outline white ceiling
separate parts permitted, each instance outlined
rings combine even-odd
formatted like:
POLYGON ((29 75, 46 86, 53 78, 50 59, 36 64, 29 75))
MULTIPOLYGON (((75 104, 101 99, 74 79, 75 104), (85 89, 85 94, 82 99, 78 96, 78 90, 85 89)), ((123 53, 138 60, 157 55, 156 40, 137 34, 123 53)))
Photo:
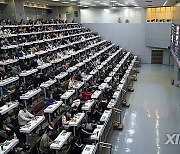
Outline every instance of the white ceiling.
POLYGON ((176 4, 178 2, 180 2, 180 0, 55 0, 29 0, 29 2, 38 2, 48 4, 50 6, 59 6, 66 5, 71 6, 88 7, 109 7, 113 6, 120 7, 132 6, 132 7, 136 6, 145 7, 149 7, 166 6, 172 6, 176 4), (54 1, 56 2, 53 2, 54 1))

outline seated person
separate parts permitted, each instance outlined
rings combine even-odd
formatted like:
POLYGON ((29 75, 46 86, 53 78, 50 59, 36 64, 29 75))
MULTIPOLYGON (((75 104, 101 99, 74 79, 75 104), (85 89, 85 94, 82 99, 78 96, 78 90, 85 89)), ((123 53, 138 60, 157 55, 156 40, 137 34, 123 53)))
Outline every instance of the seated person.
POLYGON ((82 143, 86 144, 90 144, 93 143, 93 140, 90 139, 90 137, 93 133, 88 132, 88 130, 86 128, 86 123, 82 123, 80 129, 80 136, 82 143))
MULTIPOLYGON (((9 137, 7 132, 6 127, 5 125, 1 123, 0 126, 0 143, 2 143, 7 140, 8 140, 9 137)), ((9 131, 11 131, 10 129, 9 131)))
POLYGON ((71 117, 71 114, 67 111, 62 111, 62 116, 60 117, 62 117, 61 121, 62 119, 61 123, 62 121, 62 126, 64 129, 68 129, 69 127, 69 121, 71 117))
POLYGON ((22 150, 20 154, 30 154, 31 152, 31 146, 30 145, 26 145, 26 143, 23 147, 23 152, 22 150))
POLYGON ((6 104, 4 100, 2 99, 4 98, 0 96, 0 107, 4 106, 6 104))
POLYGON ((70 148, 71 154, 81 154, 83 150, 84 146, 83 144, 79 144, 79 138, 76 136, 74 136, 71 144, 71 150, 70 148))
POLYGON ((33 69, 37 68, 38 65, 36 57, 35 59, 31 60, 31 68, 33 69))
POLYGON ((84 88, 84 90, 82 92, 82 96, 85 101, 90 100, 88 99, 92 99, 91 98, 92 93, 88 90, 90 89, 84 88))
POLYGON ((52 140, 50 138, 51 134, 52 136, 52 131, 49 129, 47 129, 45 133, 43 135, 41 139, 39 148, 42 153, 44 153, 49 154, 50 150, 50 144, 52 144, 52 140))
POLYGON ((53 122, 50 122, 47 129, 50 129, 52 131, 52 135, 50 136, 51 140, 55 140, 59 133, 58 134, 58 130, 55 126, 53 122))
POLYGON ((47 98, 45 104, 45 108, 46 108, 50 105, 54 104, 55 100, 54 101, 53 96, 54 95, 50 94, 51 95, 47 94, 47 98))
POLYGON ((69 79, 68 88, 69 89, 73 88, 74 85, 76 81, 75 80, 73 76, 69 79))
POLYGON ((0 80, 2 80, 6 78, 7 78, 7 74, 6 73, 2 67, 0 67, 0 80))
POLYGON ((91 112, 90 116, 91 114, 91 118, 95 120, 95 122, 99 122, 100 119, 102 114, 99 110, 99 108, 98 104, 95 104, 94 108, 92 108, 91 112))
POLYGON ((78 106, 74 105, 73 106, 72 108, 71 106, 71 111, 70 112, 72 117, 76 114, 78 113, 78 106))
POLYGON ((8 128, 10 128, 12 131, 12 133, 15 133, 18 139, 22 138, 20 137, 20 133, 19 129, 20 129, 18 122, 13 118, 10 118, 10 116, 7 116, 5 120, 4 121, 4 122, 8 128))
POLYGON ((27 111, 26 107, 23 105, 24 106, 20 106, 20 110, 18 114, 18 121, 20 126, 23 126, 27 124, 27 122, 31 121, 31 118, 34 118, 34 115, 27 111))
POLYGON ((91 122, 87 122, 86 125, 86 129, 87 131, 92 133, 93 132, 96 127, 97 129, 97 125, 95 124, 95 120, 93 118, 91 122))
POLYGON ((19 75, 21 73, 21 69, 20 69, 19 65, 14 65, 16 66, 12 66, 12 74, 15 76, 19 75))
POLYGON ((105 99, 104 99, 100 102, 99 106, 100 110, 100 112, 105 112, 103 111, 107 110, 108 101, 105 99))

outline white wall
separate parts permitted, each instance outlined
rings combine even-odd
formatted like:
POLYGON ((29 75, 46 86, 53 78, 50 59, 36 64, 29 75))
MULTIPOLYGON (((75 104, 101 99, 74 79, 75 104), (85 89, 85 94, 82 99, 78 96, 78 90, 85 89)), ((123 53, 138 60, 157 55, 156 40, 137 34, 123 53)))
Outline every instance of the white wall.
POLYGON ((82 9, 80 10, 81 16, 81 23, 118 23, 118 19, 120 18, 120 22, 123 23, 125 23, 126 20, 129 20, 130 23, 141 23, 146 21, 146 9, 142 8, 134 8, 122 7, 124 8, 111 9, 113 8, 107 9, 94 9, 90 8, 86 9, 82 9))
POLYGON ((103 39, 111 40, 112 42, 121 46, 121 47, 126 49, 136 55, 140 55, 138 56, 142 59, 142 63, 151 63, 151 48, 145 46, 145 23, 128 23, 130 24, 124 23, 85 23, 83 24, 86 28, 87 27, 96 32, 99 32, 103 39))
POLYGON ((146 46, 161 48, 166 48, 166 49, 170 46, 171 36, 171 23, 146 23, 146 29, 145 29, 146 31, 145 36, 146 42, 146 46))

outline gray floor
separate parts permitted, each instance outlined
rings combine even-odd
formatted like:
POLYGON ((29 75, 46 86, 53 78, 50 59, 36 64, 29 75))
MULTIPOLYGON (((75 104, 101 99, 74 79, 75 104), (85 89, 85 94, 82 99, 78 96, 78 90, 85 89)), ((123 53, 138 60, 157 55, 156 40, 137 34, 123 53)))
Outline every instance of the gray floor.
POLYGON ((130 108, 126 109, 124 113, 123 121, 124 127, 123 131, 114 131, 111 140, 113 147, 112 154, 162 154, 180 154, 180 145, 166 145, 164 144, 167 139, 166 134, 180 133, 180 100, 178 100, 178 93, 180 97, 180 88, 173 87, 171 84, 171 80, 173 77, 173 67, 170 67, 162 65, 151 65, 145 64, 140 68, 140 72, 138 75, 138 81, 136 81, 134 86, 135 92, 131 93, 128 100, 131 104, 130 108))

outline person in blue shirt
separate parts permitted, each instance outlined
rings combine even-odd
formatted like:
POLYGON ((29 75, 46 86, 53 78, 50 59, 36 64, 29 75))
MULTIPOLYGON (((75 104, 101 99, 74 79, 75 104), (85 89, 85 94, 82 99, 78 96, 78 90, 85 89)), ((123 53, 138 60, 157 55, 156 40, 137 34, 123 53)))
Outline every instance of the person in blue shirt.
POLYGON ((55 100, 53 98, 52 94, 48 95, 50 94, 47 94, 47 100, 46 98, 45 108, 46 108, 50 105, 54 104, 55 100))

